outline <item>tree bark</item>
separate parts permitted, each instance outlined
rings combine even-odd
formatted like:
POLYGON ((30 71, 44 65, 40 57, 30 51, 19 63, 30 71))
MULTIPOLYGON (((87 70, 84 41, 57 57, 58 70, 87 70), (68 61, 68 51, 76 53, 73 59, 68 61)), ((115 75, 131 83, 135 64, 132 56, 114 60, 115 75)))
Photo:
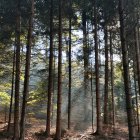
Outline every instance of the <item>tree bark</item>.
POLYGON ((5 119, 5 124, 7 121, 7 106, 5 104, 5 111, 4 109, 5 119))
POLYGON ((9 133, 11 125, 11 121, 12 117, 11 119, 12 115, 12 111, 13 103, 14 89, 15 75, 15 63, 16 51, 14 46, 13 62, 12 73, 12 79, 11 92, 10 104, 9 113, 9 117, 7 130, 9 133))
POLYGON ((56 128, 56 134, 55 138, 56 140, 60 140, 61 138, 61 111, 62 97, 61 98, 62 94, 62 2, 63 1, 59 0, 59 34, 58 32, 59 38, 59 44, 58 48, 59 48, 58 52, 59 50, 58 55, 58 91, 57 95, 58 93, 57 98, 57 113, 56 128))
MULTIPOLYGON (((136 72, 135 67, 135 63, 133 60, 133 65, 134 77, 134 81, 135 91, 135 95, 136 101, 135 99, 136 103, 136 110, 137 124, 137 128, 139 134, 140 132, 140 125, 139 114, 139 110, 138 97, 137 87, 137 83, 136 80, 137 82, 136 77, 136 72)), ((134 58, 134 60, 135 60, 135 59, 134 58)))
POLYGON ((97 122, 97 127, 96 134, 101 134, 102 129, 101 124, 101 113, 100 98, 99 83, 99 59, 98 52, 99 54, 98 45, 97 28, 97 5, 96 0, 94 0, 94 29, 95 27, 94 31, 94 35, 95 47, 95 65, 96 81, 96 106, 97 122))
POLYGON ((26 116, 27 102, 29 91, 29 86, 30 70, 31 55, 32 41, 33 25, 34 8, 34 0, 31 0, 31 13, 29 21, 29 25, 28 34, 27 43, 26 60, 25 69, 24 84, 23 97, 22 108, 21 115, 20 130, 20 140, 24 140, 25 134, 25 120, 26 116))
POLYGON ((56 64, 55 59, 55 48, 53 48, 53 76, 54 74, 53 79, 53 92, 52 97, 51 101, 52 99, 51 112, 51 126, 53 126, 54 114, 54 110, 55 96, 55 83, 56 85, 55 78, 55 62, 56 64))
POLYGON ((111 89, 112 103, 112 122, 113 130, 113 134, 115 134, 115 107, 114 94, 114 73, 113 60, 113 50, 112 46, 113 48, 112 41, 112 34, 110 30, 110 58, 111 72, 111 89))
POLYGON ((91 116, 92 120, 92 131, 94 128, 93 129, 94 122, 93 118, 94 116, 94 111, 93 104, 94 106, 94 102, 93 98, 94 100, 93 95, 93 75, 92 66, 92 62, 91 65, 91 104, 92 112, 91 116))
POLYGON ((50 133, 51 121, 51 109, 52 101, 53 85, 53 0, 51 0, 50 11, 50 49, 49 64, 49 75, 48 80, 49 78, 48 87, 48 96, 47 111, 47 118, 46 127, 47 137, 50 137, 50 133))
MULTIPOLYGON (((87 14, 86 16, 87 12, 86 9, 86 5, 83 6, 82 16, 82 20, 83 34, 83 50, 84 66, 84 120, 85 122, 88 118, 87 116, 88 112, 87 105, 88 101, 87 103, 88 89, 88 83, 89 85, 88 81, 89 83, 88 78, 88 72, 89 58, 89 54, 87 42, 87 14)), ((87 1, 84 1, 84 5, 86 2, 87 1)))
POLYGON ((68 129, 72 128, 71 127, 71 31, 72 21, 71 16, 72 12, 71 14, 72 10, 72 1, 70 0, 69 3, 69 9, 70 7, 69 12, 70 12, 69 15, 69 85, 68 100, 68 129))
POLYGON ((138 27, 135 27, 135 45, 136 55, 137 69, 138 80, 139 94, 140 96, 140 55, 139 57, 140 53, 140 49, 139 51, 140 47, 139 43, 138 32, 139 32, 138 27))
POLYGON ((128 124, 129 134, 129 138, 130 140, 134 140, 135 138, 135 133, 133 113, 132 108, 131 93, 130 89, 129 74, 129 69, 128 58, 127 49, 125 37, 124 19, 124 13, 123 0, 119 0, 119 9, 120 25, 120 31, 121 43, 123 64, 123 68, 124 72, 123 71, 124 82, 125 92, 126 98, 126 102, 127 118, 128 124))
POLYGON ((104 124, 108 124, 108 87, 109 75, 108 60, 108 49, 109 51, 108 47, 109 49, 108 44, 108 36, 107 25, 105 25, 104 33, 105 47, 105 84, 104 99, 104 124))
POLYGON ((16 48, 16 68, 15 83, 15 97, 14 112, 14 134, 13 138, 14 140, 18 140, 19 138, 19 100, 20 84, 20 13, 21 15, 20 10, 20 0, 15 1, 17 2, 16 9, 16 27, 15 36, 16 36, 15 38, 16 42, 15 40, 16 48))

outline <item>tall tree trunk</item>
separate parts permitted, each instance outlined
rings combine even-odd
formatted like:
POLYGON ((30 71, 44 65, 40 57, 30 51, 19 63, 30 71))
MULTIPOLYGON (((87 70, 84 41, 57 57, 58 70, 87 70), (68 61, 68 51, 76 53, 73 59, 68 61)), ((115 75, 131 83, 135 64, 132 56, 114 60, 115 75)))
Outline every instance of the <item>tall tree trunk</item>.
POLYGON ((29 21, 29 25, 28 34, 27 43, 26 60, 25 69, 24 84, 23 97, 22 108, 21 115, 20 130, 20 140, 24 140, 25 132, 25 123, 27 104, 27 100, 29 92, 29 85, 30 69, 31 53, 32 41, 33 25, 34 8, 34 0, 29 1, 31 2, 31 13, 29 21))
POLYGON ((58 49, 59 47, 58 58, 58 88, 57 103, 57 113, 56 128, 56 134, 55 138, 56 140, 60 140, 61 138, 61 111, 62 97, 61 98, 62 94, 62 2, 63 1, 59 0, 59 34, 58 32, 59 36, 59 44, 58 49))
POLYGON ((51 120, 51 109, 52 105, 51 107, 52 102, 50 101, 52 101, 53 85, 53 0, 51 0, 50 11, 50 49, 49 64, 49 76, 48 80, 49 78, 48 87, 48 96, 47 111, 47 116, 46 129, 47 135, 49 138, 50 134, 51 120))
POLYGON ((135 27, 135 45, 136 55, 137 69, 138 80, 139 94, 140 96, 140 55, 139 57, 140 53, 140 47, 139 42, 138 31, 139 33, 138 27, 135 27))
POLYGON ((93 104, 94 106, 93 93, 93 75, 92 66, 92 62, 91 65, 91 103, 92 113, 91 111, 92 115, 91 113, 92 123, 92 131, 93 129, 94 121, 93 119, 94 115, 93 117, 94 113, 94 111, 93 104))
POLYGON ((51 126, 53 126, 54 114, 54 109, 55 95, 55 48, 53 48, 53 76, 54 74, 53 79, 53 90, 52 99, 51 112, 51 126))
POLYGON ((15 36, 16 36, 15 38, 16 42, 15 40, 16 48, 16 68, 15 83, 15 97, 14 112, 14 134, 13 138, 14 140, 18 140, 19 138, 19 100, 20 84, 20 0, 15 1, 17 2, 16 9, 16 27, 15 36))
MULTIPOLYGON (((89 56, 88 52, 89 53, 88 49, 87 40, 87 17, 86 13, 87 15, 86 9, 86 5, 85 4, 83 10, 82 15, 82 20, 83 34, 83 52, 84 58, 83 56, 84 60, 84 120, 86 121, 88 117, 87 116, 88 112, 87 105, 87 101, 88 87, 88 64, 89 56)), ((87 1, 84 1, 84 5, 86 2, 87 1)))
POLYGON ((135 90, 135 95, 136 101, 135 99, 136 103, 136 112, 137 124, 137 128, 139 134, 140 132, 140 125, 139 114, 139 110, 138 97, 137 87, 137 83, 136 80, 137 82, 136 77, 135 63, 134 62, 136 61, 133 60, 133 64, 134 78, 134 84, 135 88, 134 86, 135 90))
POLYGON ((15 64, 16 50, 14 46, 13 62, 12 73, 12 79, 11 92, 10 104, 9 113, 9 117, 7 131, 9 132, 11 125, 12 109, 13 105, 14 88, 15 74, 15 64))
POLYGON ((72 21, 71 16, 72 12, 71 14, 72 10, 72 1, 70 0, 69 3, 69 13, 70 11, 69 16, 69 86, 68 101, 68 129, 72 128, 71 127, 71 31, 72 21))
POLYGON ((113 61, 113 50, 112 46, 113 48, 112 41, 112 34, 110 30, 110 59, 111 73, 111 89, 112 103, 112 119, 113 133, 115 133, 115 107, 114 94, 114 74, 113 61))
POLYGON ((124 72, 123 71, 124 81, 125 93, 126 97, 126 101, 127 117, 128 124, 129 134, 129 138, 130 140, 134 140, 135 134, 134 121, 132 108, 131 93, 130 89, 129 74, 129 69, 128 58, 127 49, 125 35, 124 20, 124 13, 123 0, 119 0, 119 8, 120 24, 120 31, 121 43, 123 64, 123 68, 124 72))
POLYGON ((97 122, 97 127, 96 134, 101 134, 102 129, 101 124, 101 112, 100 97, 99 82, 99 57, 98 53, 99 53, 98 47, 98 43, 97 30, 97 4, 96 2, 98 1, 94 0, 94 29, 95 27, 94 31, 94 35, 95 47, 95 65, 96 81, 96 106, 97 122))
POLYGON ((105 26, 104 33, 105 47, 105 84, 104 99, 104 124, 108 124, 108 87, 109 75, 108 60, 108 32, 106 24, 105 26))

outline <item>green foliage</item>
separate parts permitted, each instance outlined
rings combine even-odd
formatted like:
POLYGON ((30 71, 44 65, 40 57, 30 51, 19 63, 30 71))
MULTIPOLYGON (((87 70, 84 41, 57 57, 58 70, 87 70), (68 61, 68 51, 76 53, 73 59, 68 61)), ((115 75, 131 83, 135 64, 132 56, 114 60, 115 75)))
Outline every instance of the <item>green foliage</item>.
POLYGON ((115 75, 115 81, 116 85, 119 81, 122 81, 122 63, 117 63, 115 67, 114 73, 115 75))
POLYGON ((30 92, 29 94, 28 105, 32 106, 36 106, 39 102, 40 103, 46 102, 46 98, 47 96, 46 92, 44 88, 45 84, 45 82, 39 82, 38 85, 37 89, 30 92))
POLYGON ((116 110, 120 109, 123 110, 125 109, 125 101, 124 103, 125 97, 124 89, 123 74, 122 63, 121 62, 117 62, 115 65, 114 72, 114 88, 115 94, 116 98, 115 96, 115 101, 117 106, 116 110))
POLYGON ((6 92, 10 90, 11 88, 11 84, 7 82, 8 83, 0 83, 0 87, 1 91, 5 91, 3 92, 7 91, 6 92))
POLYGON ((7 106, 8 108, 10 101, 10 97, 8 93, 6 92, 0 92, 0 102, 1 106, 7 106))

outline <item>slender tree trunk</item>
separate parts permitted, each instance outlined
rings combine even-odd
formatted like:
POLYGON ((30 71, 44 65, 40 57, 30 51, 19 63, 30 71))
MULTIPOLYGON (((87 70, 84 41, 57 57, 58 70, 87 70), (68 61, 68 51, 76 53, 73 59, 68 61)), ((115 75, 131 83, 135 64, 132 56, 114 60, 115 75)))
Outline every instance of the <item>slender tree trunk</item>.
POLYGON ((70 12, 69 15, 69 86, 68 101, 68 129, 72 128, 71 127, 71 28, 72 24, 71 17, 72 3, 72 1, 70 0, 69 3, 69 9, 70 7, 69 12, 70 12))
POLYGON ((124 19, 124 15, 123 0, 119 0, 119 8, 120 24, 120 33, 121 41, 122 55, 123 63, 123 67, 124 73, 123 71, 124 81, 125 92, 126 98, 126 104, 128 124, 129 134, 129 138, 130 140, 134 140, 135 134, 134 121, 132 108, 131 93, 130 89, 129 74, 129 69, 128 58, 127 49, 125 37, 124 19))
MULTIPOLYGON (((52 102, 51 109, 52 107, 51 114, 51 126, 53 126, 54 114, 54 109, 55 95, 55 50, 53 50, 53 76, 54 74, 53 79, 53 91, 52 98, 52 102)), ((55 49, 54 47, 53 49, 55 49)))
POLYGON ((105 86, 104 101, 104 124, 108 124, 108 87, 109 75, 108 60, 108 35, 107 26, 105 25, 104 33, 105 47, 105 86))
POLYGON ((58 88, 57 103, 57 113, 56 128, 56 134, 55 138, 56 140, 60 140, 61 138, 61 111, 62 97, 61 98, 62 94, 62 2, 63 1, 59 0, 59 34, 58 32, 59 36, 59 44, 58 48, 59 46, 58 59, 58 88))
POLYGON ((25 70, 24 83, 23 97, 22 108, 21 115, 20 130, 20 140, 24 140, 25 134, 25 122, 26 114, 27 104, 27 100, 29 92, 29 85, 30 69, 31 54, 32 40, 33 27, 33 23, 34 7, 34 0, 31 0, 31 13, 29 21, 28 37, 27 42, 26 60, 25 70))
POLYGON ((47 137, 51 136, 50 135, 51 119, 51 108, 52 102, 50 101, 52 101, 53 85, 53 0, 51 0, 50 11, 50 49, 49 64, 49 75, 48 90, 48 97, 47 112, 47 118, 46 127, 47 137))
POLYGON ((101 124, 101 110, 100 99, 99 84, 99 59, 98 52, 99 54, 98 45, 97 28, 97 7, 96 0, 94 0, 94 29, 95 27, 94 31, 94 35, 95 47, 95 65, 96 81, 96 106, 97 122, 97 127, 96 134, 101 134, 102 129, 101 124))
POLYGON ((94 111, 93 104, 94 106, 93 95, 93 75, 92 66, 92 62, 91 64, 91 102, 92 112, 91 116, 92 120, 92 131, 93 129, 93 125, 94 121, 93 119, 94 115, 93 117, 94 113, 94 111))
POLYGON ((5 113, 4 111, 5 115, 5 124, 7 120, 7 106, 5 104, 5 113))
MULTIPOLYGON (((84 63, 84 118, 85 122, 88 118, 87 116, 88 112, 87 105, 88 101, 87 103, 88 89, 88 66, 89 56, 88 52, 89 53, 88 49, 87 40, 87 17, 86 13, 87 15, 86 6, 85 4, 83 10, 82 14, 82 18, 83 34, 83 47, 84 63)), ((84 0, 84 4, 86 3, 84 0)))
POLYGON ((15 42, 16 46, 16 68, 15 83, 15 97, 14 112, 14 134, 13 138, 14 140, 18 140, 19 138, 19 100, 20 84, 20 0, 15 1, 17 2, 16 11, 17 12, 16 15, 17 13, 16 18, 16 30, 15 34, 16 38, 15 36, 16 44, 15 42))
POLYGON ((14 46, 13 62, 12 73, 12 79, 11 92, 10 106, 9 111, 9 117, 7 131, 9 132, 11 125, 12 109, 13 105, 14 88, 15 74, 15 60, 16 54, 15 50, 16 51, 14 46))
POLYGON ((136 55, 137 69, 138 80, 139 94, 140 96, 140 55, 139 57, 140 53, 140 47, 139 43, 138 32, 139 32, 138 27, 135 27, 135 45, 136 55))
POLYGON ((115 107, 114 94, 114 73, 113 60, 113 50, 112 46, 113 48, 112 43, 112 34, 110 30, 110 58, 111 72, 111 89, 112 103, 112 120, 113 130, 113 134, 115 134, 115 107))
POLYGON ((133 65, 134 75, 134 79, 135 91, 136 105, 136 109, 137 123, 137 129, 139 134, 140 132, 140 125, 139 114, 139 110, 138 97, 137 87, 137 83, 136 80, 137 82, 136 77, 135 64, 133 60, 133 65))

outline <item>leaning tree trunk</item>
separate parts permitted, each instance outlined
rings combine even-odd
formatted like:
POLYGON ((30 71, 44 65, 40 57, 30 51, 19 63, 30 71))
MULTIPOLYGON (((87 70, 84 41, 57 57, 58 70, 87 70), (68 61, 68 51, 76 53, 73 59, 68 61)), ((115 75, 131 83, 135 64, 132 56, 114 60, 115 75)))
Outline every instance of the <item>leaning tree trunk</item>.
POLYGON ((24 140, 25 132, 25 120, 27 105, 27 100, 29 92, 29 85, 30 69, 31 54, 32 40, 33 27, 33 23, 34 7, 34 0, 31 0, 31 13, 29 21, 29 26, 28 33, 27 44, 26 59, 25 71, 24 82, 23 98, 22 107, 21 117, 20 128, 20 140, 24 140))
POLYGON ((58 88, 57 103, 57 113, 56 128, 56 134, 55 138, 56 140, 60 140, 61 138, 61 111, 62 97, 61 98, 62 94, 62 2, 63 1, 59 0, 59 34, 58 32, 59 36, 59 44, 58 49, 59 47, 58 58, 58 88))
POLYGON ((101 126, 101 110, 100 97, 99 82, 99 59, 98 52, 99 54, 98 45, 97 28, 97 7, 96 0, 94 0, 94 29, 95 27, 94 31, 94 35, 95 47, 95 65, 96 81, 96 106, 97 122, 97 129, 96 134, 101 134, 102 129, 101 126))
POLYGON ((14 112, 14 134, 13 138, 14 140, 18 140, 19 138, 19 100, 20 84, 20 0, 17 0, 16 13, 17 14, 16 17, 16 29, 15 36, 16 34, 15 40, 16 44, 15 42, 16 46, 16 68, 15 83, 15 97, 14 112))
POLYGON ((47 111, 47 116, 46 127, 47 137, 51 136, 50 135, 51 119, 51 111, 52 105, 51 107, 52 103, 52 99, 53 87, 53 0, 51 0, 50 11, 50 49, 49 64, 49 74, 48 81, 49 79, 48 84, 48 96, 47 111))
POLYGON ((11 121, 12 117, 11 119, 12 115, 12 111, 13 103, 14 89, 15 73, 15 56, 16 58, 15 46, 14 48, 13 61, 12 74, 12 79, 11 92, 10 104, 9 113, 9 117, 7 130, 9 133, 11 125, 11 121))
POLYGON ((127 114, 128 124, 129 134, 129 138, 130 140, 134 140, 135 134, 134 121, 132 108, 131 93, 130 87, 129 76, 129 69, 128 58, 127 49, 125 37, 125 33, 124 20, 124 13, 123 0, 119 0, 119 8, 120 24, 120 31, 121 43, 123 64, 123 68, 124 72, 123 71, 124 81, 125 92, 126 98, 126 104, 127 114))

